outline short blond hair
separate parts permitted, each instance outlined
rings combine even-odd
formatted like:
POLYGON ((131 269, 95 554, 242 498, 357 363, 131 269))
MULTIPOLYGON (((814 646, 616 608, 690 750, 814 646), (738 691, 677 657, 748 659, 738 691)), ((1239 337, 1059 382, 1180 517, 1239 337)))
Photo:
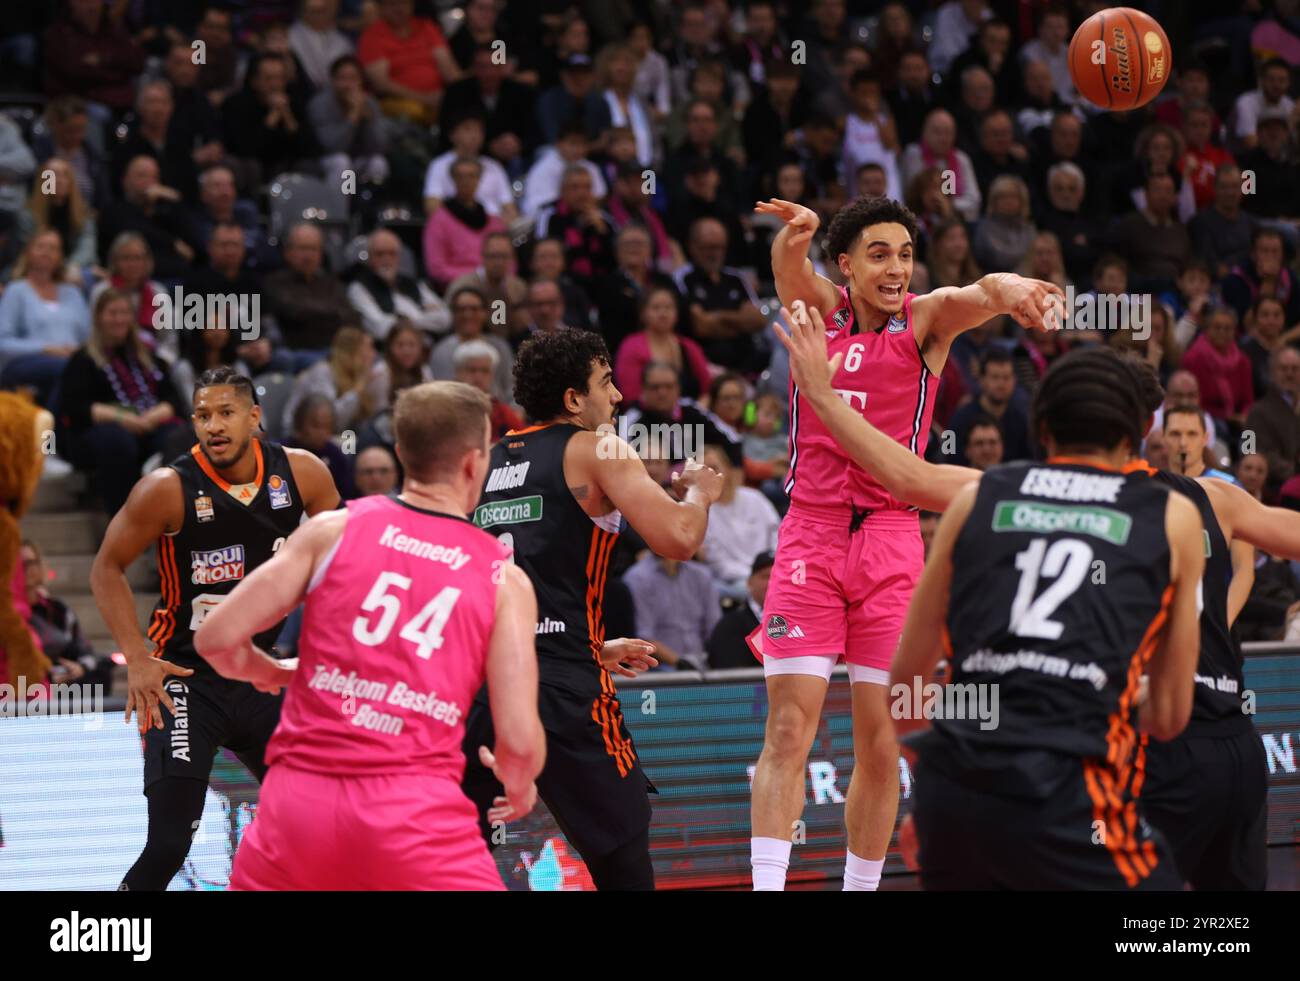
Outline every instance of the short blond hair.
POLYGON ((487 394, 468 384, 452 381, 438 381, 420 384, 403 390, 397 398, 393 413, 393 424, 399 458, 407 474, 421 482, 433 482, 447 475, 458 465, 466 452, 477 449, 487 450, 487 423, 491 413, 491 400, 487 394))

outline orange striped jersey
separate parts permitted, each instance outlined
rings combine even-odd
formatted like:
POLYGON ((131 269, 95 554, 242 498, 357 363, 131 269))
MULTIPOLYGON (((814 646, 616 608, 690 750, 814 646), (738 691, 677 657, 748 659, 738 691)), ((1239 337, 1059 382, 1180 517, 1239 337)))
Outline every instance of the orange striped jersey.
POLYGON ((583 511, 566 482, 562 465, 567 442, 582 429, 567 423, 508 432, 493 450, 482 496, 473 516, 474 524, 498 538, 531 580, 538 602, 536 648, 539 660, 540 682, 585 697, 613 693, 613 682, 598 660, 604 641, 603 601, 609 566, 621 518, 617 512, 595 520, 583 511))
MULTIPOLYGON (((304 506, 285 451, 280 445, 254 439, 249 446, 257 461, 256 477, 251 484, 233 486, 210 463, 198 445, 168 464, 180 477, 185 512, 179 531, 159 538, 157 550, 161 592, 146 633, 159 657, 199 670, 212 670, 193 648, 193 635, 204 618, 257 566, 267 561, 299 524, 304 506)), ((278 624, 253 638, 259 648, 269 651, 282 624, 278 624)))
POLYGON ((1138 684, 1165 628, 1171 599, 1170 548, 1164 525, 1169 489, 1146 476, 1056 460, 1007 464, 990 469, 982 478, 973 508, 955 542, 946 626, 951 676, 946 689, 932 688, 905 707, 915 716, 933 719, 933 729, 916 740, 921 758, 954 778, 992 792, 1041 799, 1054 793, 1066 773, 1077 775, 1079 762, 1107 771, 1106 785, 1128 789, 1132 782, 1138 684))

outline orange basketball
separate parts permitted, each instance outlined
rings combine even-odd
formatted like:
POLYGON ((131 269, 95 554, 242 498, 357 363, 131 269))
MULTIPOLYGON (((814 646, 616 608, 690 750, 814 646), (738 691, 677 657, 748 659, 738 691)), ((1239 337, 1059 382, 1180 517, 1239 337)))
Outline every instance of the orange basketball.
POLYGON ((1099 108, 1117 111, 1133 109, 1145 105, 1158 95, 1168 79, 1172 66, 1172 53, 1167 36, 1157 21, 1144 12, 1126 7, 1104 9, 1088 18, 1076 31, 1071 41, 1068 54, 1071 78, 1081 95, 1099 108))

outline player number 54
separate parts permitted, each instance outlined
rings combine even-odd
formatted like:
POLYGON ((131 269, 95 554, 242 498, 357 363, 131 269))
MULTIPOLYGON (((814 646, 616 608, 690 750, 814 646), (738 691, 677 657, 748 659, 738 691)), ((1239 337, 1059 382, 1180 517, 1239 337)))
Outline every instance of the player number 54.
MULTIPOLYGON (((402 611, 403 597, 389 591, 393 588, 404 593, 410 589, 412 579, 394 572, 384 571, 376 579, 361 606, 365 614, 381 611, 378 620, 372 625, 369 615, 359 615, 353 623, 353 636, 359 643, 373 647, 382 644, 388 637, 402 611)), ((460 590, 453 587, 444 587, 438 594, 426 603, 414 617, 407 620, 400 630, 399 637, 416 645, 415 654, 426 660, 443 645, 443 630, 451 613, 461 594, 460 590)))

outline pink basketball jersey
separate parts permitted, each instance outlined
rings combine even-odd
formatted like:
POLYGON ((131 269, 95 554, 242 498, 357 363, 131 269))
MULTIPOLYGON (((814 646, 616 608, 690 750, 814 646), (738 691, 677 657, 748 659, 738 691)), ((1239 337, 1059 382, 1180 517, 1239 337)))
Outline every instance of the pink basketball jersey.
MULTIPOLYGON (((839 395, 874 426, 918 455, 924 454, 939 380, 924 364, 912 327, 911 306, 915 294, 907 293, 902 310, 878 330, 858 330, 847 287, 840 287, 840 304, 825 317, 829 355, 844 353, 844 359, 832 382, 839 395)), ((785 488, 794 505, 852 505, 859 510, 901 510, 910 506, 892 497, 874 478, 847 457, 816 414, 805 402, 791 381, 790 467, 785 488)))
POLYGON ((414 771, 460 780, 464 767, 462 748, 465 715, 484 680, 487 650, 495 619, 496 579, 508 557, 498 541, 462 518, 419 509, 389 497, 373 496, 349 502, 344 533, 309 585, 299 646, 299 667, 287 690, 278 727, 268 747, 266 762, 333 774, 372 774, 414 771))

